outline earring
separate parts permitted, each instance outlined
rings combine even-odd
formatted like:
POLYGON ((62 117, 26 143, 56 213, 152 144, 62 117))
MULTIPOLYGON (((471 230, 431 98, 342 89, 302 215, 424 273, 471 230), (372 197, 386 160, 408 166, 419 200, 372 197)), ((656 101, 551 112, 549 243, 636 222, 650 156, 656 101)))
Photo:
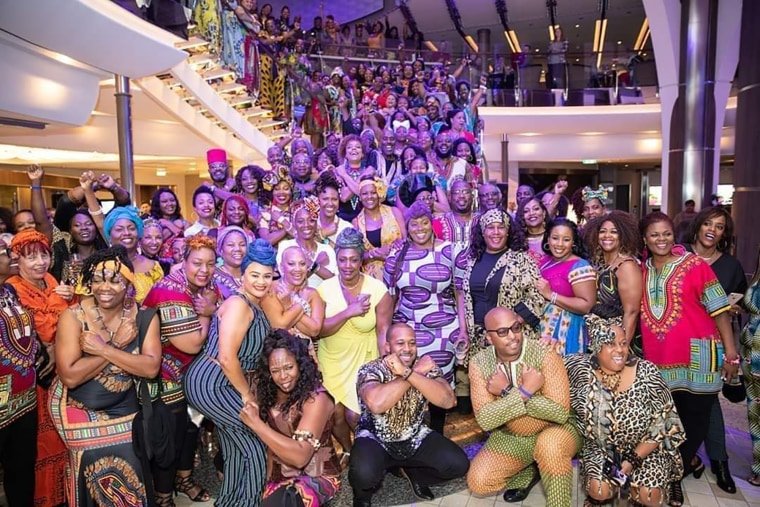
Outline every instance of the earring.
POLYGON ((134 286, 130 285, 127 289, 126 294, 123 305, 126 310, 130 309, 135 303, 136 290, 134 286))

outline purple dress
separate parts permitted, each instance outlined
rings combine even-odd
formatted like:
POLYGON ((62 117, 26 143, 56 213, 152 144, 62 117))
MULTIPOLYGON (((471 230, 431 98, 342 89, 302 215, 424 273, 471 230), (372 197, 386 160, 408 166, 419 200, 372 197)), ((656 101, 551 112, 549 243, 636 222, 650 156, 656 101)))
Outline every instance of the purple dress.
POLYGON ((453 275, 454 267, 453 248, 450 242, 437 243, 432 250, 413 247, 393 251, 388 257, 385 264, 384 281, 397 302, 392 322, 406 322, 415 329, 418 358, 429 354, 443 373, 445 378, 453 385, 454 377, 455 353, 454 345, 458 337, 459 331, 453 275), (402 262, 397 270, 397 262, 402 262))

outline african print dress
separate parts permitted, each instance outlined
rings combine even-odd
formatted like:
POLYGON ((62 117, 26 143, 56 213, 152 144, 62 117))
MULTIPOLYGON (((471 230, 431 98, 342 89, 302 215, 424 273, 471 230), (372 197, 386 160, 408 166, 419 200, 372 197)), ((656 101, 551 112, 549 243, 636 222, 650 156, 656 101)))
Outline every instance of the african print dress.
MULTIPOLYGON (((583 316, 562 308, 556 304, 548 303, 541 319, 540 330, 541 337, 551 337, 557 344, 557 352, 562 355, 567 355, 585 351, 587 340, 583 316)), ((596 281, 596 272, 586 260, 578 258, 572 258, 558 263, 551 255, 546 255, 539 264, 542 277, 548 281, 553 291, 562 296, 570 297, 574 296, 573 285, 588 281, 596 281)))
MULTIPOLYGON (((108 364, 96 377, 73 389, 66 388, 58 378, 51 387, 49 408, 55 425, 68 450, 69 464, 66 485, 68 504, 85 507, 92 506, 132 507, 148 506, 141 463, 135 454, 132 442, 132 421, 138 410, 138 400, 132 376, 114 364, 108 364)), ((135 352, 138 342, 134 339, 120 350, 130 353, 135 352)), ((81 307, 73 309, 84 324, 81 307)))
POLYGON ((392 252, 388 257, 385 264, 384 282, 389 288, 390 294, 398 299, 392 322, 402 322, 413 326, 417 343, 417 357, 429 355, 440 369, 448 382, 453 385, 454 381, 455 351, 454 345, 458 338, 460 329, 457 312, 454 285, 454 268, 453 245, 448 242, 444 242, 431 249, 421 249, 413 246, 392 252))
POLYGON ((657 366, 671 391, 681 389, 697 394, 717 393, 722 387, 721 374, 723 344, 713 317, 730 309, 726 294, 709 265, 696 255, 675 250, 676 259, 664 265, 658 274, 650 257, 643 267, 643 295, 641 317, 641 326, 644 357, 657 366))
POLYGON ((578 430, 585 439, 580 455, 580 475, 586 489, 591 479, 609 483, 609 479, 604 472, 605 462, 620 464, 622 455, 632 451, 642 442, 653 442, 659 445, 643 461, 642 465, 634 470, 630 480, 633 486, 665 489, 669 482, 680 480, 684 471, 678 448, 685 440, 685 434, 671 395, 656 366, 646 360, 639 360, 636 365, 635 379, 629 388, 621 392, 612 392, 603 387, 594 372, 593 359, 584 354, 576 354, 565 358, 570 384, 571 404, 578 430))
MULTIPOLYGON (((215 506, 219 507, 260 506, 266 471, 266 446, 242 421, 239 415, 243 407, 240 395, 223 372, 219 363, 219 319, 216 314, 212 321, 207 342, 197 360, 190 366, 185 377, 185 391, 188 403, 216 424, 220 447, 224 457, 224 479, 215 506)), ((253 313, 253 319, 241 344, 237 355, 243 372, 252 372, 256 366, 263 350, 264 340, 271 327, 263 311, 242 295, 234 295, 244 299, 253 313)))
MULTIPOLYGON (((401 239, 402 235, 399 225, 389 206, 385 205, 380 205, 380 210, 382 225, 380 229, 369 231, 367 230, 365 213, 364 208, 356 217, 358 228, 365 237, 365 250, 370 251, 375 248, 381 248, 392 244, 399 239, 401 239), (379 242, 372 240, 379 235, 379 242)), ((383 280, 384 266, 384 260, 378 259, 374 260, 364 261, 363 272, 379 280, 383 280)))
POLYGON ((749 320, 742 331, 740 339, 740 346, 739 350, 743 359, 742 368, 746 385, 748 408, 749 427, 753 448, 752 474, 760 475, 760 282, 755 282, 748 289, 743 300, 744 305, 749 313, 749 320))

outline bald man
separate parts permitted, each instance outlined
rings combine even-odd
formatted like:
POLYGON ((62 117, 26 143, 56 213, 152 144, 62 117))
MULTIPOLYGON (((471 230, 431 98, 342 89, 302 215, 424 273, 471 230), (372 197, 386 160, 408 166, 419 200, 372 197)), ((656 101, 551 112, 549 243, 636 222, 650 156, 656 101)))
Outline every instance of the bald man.
POLYGON ((548 347, 540 345, 530 329, 514 311, 498 306, 487 313, 484 320, 489 345, 470 360, 469 373, 472 403, 478 424, 491 435, 473 460, 467 478, 468 488, 477 495, 490 496, 506 488, 503 499, 508 502, 519 502, 526 498, 531 488, 541 479, 547 496, 546 505, 550 507, 565 507, 571 505, 573 472, 571 460, 581 445, 580 437, 570 421, 569 380, 562 359, 548 347))

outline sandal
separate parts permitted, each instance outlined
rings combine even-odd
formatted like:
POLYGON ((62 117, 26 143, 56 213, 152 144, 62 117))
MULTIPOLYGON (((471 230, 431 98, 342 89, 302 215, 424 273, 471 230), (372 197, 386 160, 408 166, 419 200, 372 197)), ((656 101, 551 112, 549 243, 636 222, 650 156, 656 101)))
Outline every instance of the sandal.
POLYGON ((185 494, 192 502, 208 502, 211 498, 209 492, 199 485, 194 483, 190 475, 186 476, 181 476, 177 475, 174 482, 175 492, 185 494), (195 495, 189 494, 194 491, 196 491, 195 495))
POLYGON ((155 503, 157 507, 175 507, 175 503, 173 499, 173 493, 164 493, 164 494, 156 492, 155 495, 155 503))
POLYGON ((760 487, 760 475, 756 474, 753 474, 749 479, 748 477, 747 482, 752 485, 756 487, 760 487))
POLYGON ((669 505, 672 507, 678 507, 682 506, 684 502, 684 498, 681 481, 679 480, 670 483, 669 494, 669 505))
POLYGON ((350 461, 350 452, 346 452, 344 451, 341 455, 339 462, 341 469, 341 470, 345 470, 349 465, 350 461))

